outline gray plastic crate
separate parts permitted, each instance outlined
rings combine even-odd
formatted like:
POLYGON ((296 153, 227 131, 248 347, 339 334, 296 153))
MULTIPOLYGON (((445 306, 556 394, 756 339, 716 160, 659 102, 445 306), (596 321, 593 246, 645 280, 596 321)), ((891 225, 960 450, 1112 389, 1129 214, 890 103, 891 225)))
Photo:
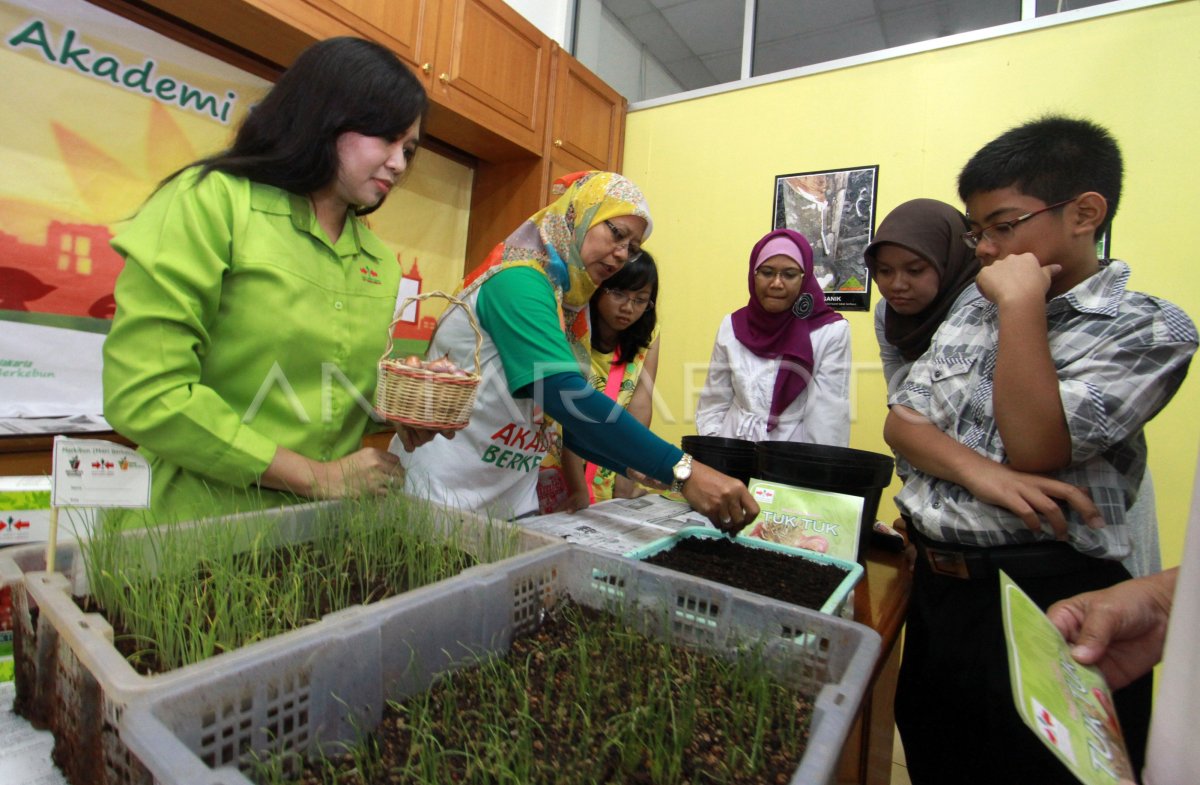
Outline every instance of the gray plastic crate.
MULTIPOLYGON (((223 671, 247 651, 270 650, 310 636, 337 637, 360 616, 373 614, 392 604, 407 602, 410 595, 438 591, 442 581, 368 605, 353 606, 327 615, 319 622, 167 673, 148 675, 137 673, 113 644, 113 629, 101 615, 83 613, 72 597, 88 595, 88 580, 77 542, 59 545, 58 574, 35 571, 44 567, 44 550, 23 549, 0 562, 0 577, 12 588, 15 640, 14 661, 17 685, 16 707, 20 713, 55 732, 57 758, 74 785, 124 785, 149 781, 148 775, 128 753, 115 730, 125 707, 136 698, 155 693, 187 675, 223 671), (67 749, 67 738, 79 740, 78 748, 67 749)), ((337 508, 338 502, 321 502, 188 524, 192 526, 210 526, 262 515, 276 519, 276 542, 298 543, 313 538, 322 513, 337 508)), ((438 524, 447 531, 454 530, 467 550, 477 553, 491 523, 475 515, 446 508, 438 524)), ((521 552, 558 545, 559 539, 513 526, 521 552)), ((143 562, 155 564, 154 548, 144 529, 126 535, 144 542, 143 562)), ((488 570, 489 564, 478 564, 464 572, 488 570)))
POLYGON ((780 678, 816 696, 808 748, 790 782, 808 785, 830 781, 879 652, 879 635, 865 626, 803 608, 729 589, 581 546, 566 544, 513 558, 484 571, 445 582, 441 591, 343 625, 337 638, 310 636, 239 658, 234 667, 190 675, 130 706, 121 719, 121 737, 156 782, 165 785, 250 785, 243 771, 257 754, 335 752, 338 744, 378 725, 386 703, 426 689, 440 672, 467 664, 482 653, 507 651, 514 637, 538 625, 541 611, 565 595, 590 608, 618 608, 644 629, 682 643, 718 651, 730 650, 738 641, 765 640, 768 658, 780 678))
MULTIPOLYGON (((30 684, 33 678, 32 655, 22 656, 21 646, 32 640, 34 635, 33 620, 27 610, 23 612, 19 609, 23 601, 23 584, 26 573, 44 570, 46 546, 44 543, 10 546, 0 550, 0 602, 4 592, 8 592, 7 601, 11 607, 12 640, 14 648, 13 667, 19 670, 25 663, 24 678, 15 678, 19 683, 30 684), (21 634, 17 634, 17 626, 22 627, 21 634)), ((65 560, 61 558, 57 561, 63 565, 65 560)), ((68 543, 61 543, 59 547, 64 547, 68 543)), ((17 697, 18 703, 21 696, 19 691, 17 697)))

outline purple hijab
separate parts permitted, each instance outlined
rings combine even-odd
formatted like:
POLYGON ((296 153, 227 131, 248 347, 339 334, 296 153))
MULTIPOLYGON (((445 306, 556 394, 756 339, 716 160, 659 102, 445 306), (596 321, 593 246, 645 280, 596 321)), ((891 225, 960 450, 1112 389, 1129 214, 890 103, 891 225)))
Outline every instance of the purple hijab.
POLYGON ((806 387, 812 376, 814 362, 811 333, 818 328, 844 318, 826 304, 822 290, 813 273, 813 252, 804 235, 789 229, 775 229, 757 241, 751 252, 748 279, 750 299, 746 306, 734 312, 731 317, 735 338, 756 356, 766 359, 781 358, 781 364, 775 380, 767 425, 767 432, 774 430, 782 413, 806 387), (800 298, 811 297, 811 310, 802 319, 791 310, 771 314, 759 303, 755 289, 755 272, 769 257, 786 254, 800 265, 804 274, 800 298))

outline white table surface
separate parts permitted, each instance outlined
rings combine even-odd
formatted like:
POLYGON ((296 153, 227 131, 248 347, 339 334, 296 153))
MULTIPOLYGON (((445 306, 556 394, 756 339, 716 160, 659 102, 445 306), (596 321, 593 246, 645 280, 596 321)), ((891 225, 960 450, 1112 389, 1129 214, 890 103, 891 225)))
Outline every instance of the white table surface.
POLYGON ((53 738, 51 732, 35 730, 25 719, 14 712, 12 706, 15 696, 14 682, 0 682, 0 783, 7 785, 66 785, 66 779, 51 760, 53 738))

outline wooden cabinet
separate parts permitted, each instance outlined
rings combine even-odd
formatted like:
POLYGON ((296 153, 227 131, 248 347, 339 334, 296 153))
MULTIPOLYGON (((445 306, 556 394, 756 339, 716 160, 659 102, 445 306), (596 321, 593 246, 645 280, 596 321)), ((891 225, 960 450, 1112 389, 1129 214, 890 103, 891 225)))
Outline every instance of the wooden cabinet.
MULTIPOLYGON (((268 64, 275 75, 290 64, 303 49, 318 39, 334 36, 360 34, 354 29, 305 3, 286 0, 209 0, 199 3, 189 0, 145 0, 144 5, 166 19, 164 27, 177 36, 178 21, 224 43, 229 43, 268 64)), ((100 5, 138 19, 140 6, 131 5, 127 0, 101 0, 100 5)))
MULTIPOLYGON (((510 162, 518 159, 552 157, 555 171, 564 172, 587 168, 619 169, 626 101, 502 0, 205 0, 143 0, 145 5, 282 68, 287 67, 304 48, 317 40, 338 35, 357 35, 380 41, 412 66, 424 80, 432 102, 424 132, 487 162, 510 162)), ((96 0, 109 7, 129 6, 128 0, 96 0)))
MULTIPOLYGON (((542 155, 552 41, 516 12, 498 0, 443 0, 440 12, 438 45, 433 63, 432 95, 436 105, 480 126, 482 130, 498 134, 536 156, 542 155)), ((455 144, 443 131, 436 136, 455 144)))
MULTIPOLYGON (((387 46, 417 70, 432 59, 435 46, 438 4, 435 0, 307 0, 310 4, 356 28, 362 36, 374 39, 387 46)), ((431 69, 426 69, 423 74, 428 75, 431 69)))
POLYGON ((554 66, 551 79, 551 120, 548 131, 549 183, 564 174, 585 169, 620 171, 626 106, 624 98, 566 52, 555 46, 554 66))
POLYGON ((621 171, 626 100, 555 43, 549 83, 549 116, 541 159, 534 160, 481 161, 476 171, 463 272, 468 272, 483 260, 492 247, 553 198, 550 189, 554 180, 566 174, 587 169, 621 171))
POLYGON ((834 781, 838 785, 890 785, 894 739, 894 715, 893 706, 902 649, 900 640, 911 594, 912 578, 905 554, 872 549, 868 551, 865 574, 854 590, 854 620, 869 627, 879 634, 881 639, 880 653, 854 724, 844 745, 834 781))
MULTIPOLYGON (((539 156, 542 152, 552 42, 534 26, 500 0, 307 0, 307 4, 394 50, 422 76, 432 102, 425 133, 490 161, 523 156, 539 156)), ((272 0, 248 0, 257 4, 272 0)))
MULTIPOLYGON (((36 435, 0 435, 0 476, 47 476, 53 473, 53 435, 40 434, 36 435)), ((115 432, 106 431, 63 434, 75 439, 100 439, 113 442, 130 447, 137 447, 132 442, 115 432)))

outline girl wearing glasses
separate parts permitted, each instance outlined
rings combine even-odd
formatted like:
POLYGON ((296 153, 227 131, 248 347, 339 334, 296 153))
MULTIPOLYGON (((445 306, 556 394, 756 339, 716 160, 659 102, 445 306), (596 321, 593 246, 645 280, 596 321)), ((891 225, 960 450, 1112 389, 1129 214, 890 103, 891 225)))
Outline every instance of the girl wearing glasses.
MULTIPOLYGON (((658 268, 649 253, 644 252, 603 284, 590 299, 589 311, 591 324, 589 381, 593 387, 621 405, 640 423, 649 428, 652 415, 651 395, 658 363, 660 331, 655 310, 658 291, 658 268)), ((563 457, 567 500, 555 507, 573 511, 610 498, 631 498, 645 493, 629 478, 567 452, 563 457)), ((558 463, 548 459, 547 466, 556 467, 558 463)))
POLYGON ((828 306, 813 273, 813 254, 806 237, 792 230, 779 228, 763 236, 751 250, 748 279, 750 298, 747 305, 724 318, 714 344, 707 379, 699 400, 696 416, 697 433, 756 441, 794 441, 846 447, 849 441, 849 403, 850 333, 848 323, 828 306))
MULTIPOLYGON (((622 475, 631 469, 680 492, 694 508, 722 528, 739 528, 755 518, 759 509, 743 484, 693 460, 677 447, 657 437, 621 407, 591 386, 582 371, 590 367, 588 306, 595 291, 640 254, 640 243, 651 231, 650 215, 640 190, 620 174, 587 171, 567 177, 564 194, 517 228, 465 282, 459 294, 476 316, 483 335, 480 389, 467 427, 438 437, 438 432, 400 427, 393 447, 406 467, 405 490, 444 503, 516 518, 539 511, 536 489, 540 466, 554 431, 548 428, 543 412, 562 425, 566 449, 622 475)), ((447 353, 458 367, 474 366, 475 334, 463 309, 451 308, 443 315, 428 354, 435 357, 447 353)))

